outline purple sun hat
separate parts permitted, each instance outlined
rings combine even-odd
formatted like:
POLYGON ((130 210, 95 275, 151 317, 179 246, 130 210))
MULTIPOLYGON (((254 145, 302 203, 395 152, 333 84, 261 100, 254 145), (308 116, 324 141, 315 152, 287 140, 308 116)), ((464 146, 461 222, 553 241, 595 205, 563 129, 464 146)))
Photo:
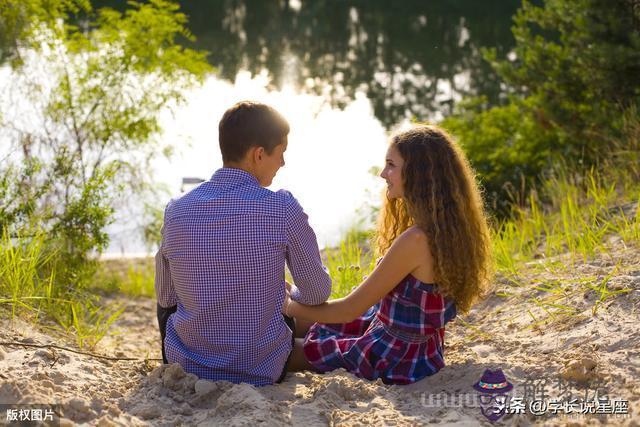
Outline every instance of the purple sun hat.
POLYGON ((512 390, 513 386, 510 382, 508 382, 502 370, 498 368, 497 370, 486 369, 478 382, 473 385, 474 389, 480 392, 487 393, 504 393, 512 390))

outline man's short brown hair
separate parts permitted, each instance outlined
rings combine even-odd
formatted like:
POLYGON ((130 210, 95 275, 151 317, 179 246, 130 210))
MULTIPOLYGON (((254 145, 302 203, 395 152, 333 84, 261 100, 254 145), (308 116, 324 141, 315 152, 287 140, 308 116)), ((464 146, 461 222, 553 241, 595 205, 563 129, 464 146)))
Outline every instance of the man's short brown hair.
POLYGON ((236 162, 241 160, 249 149, 254 146, 263 147, 267 153, 271 154, 274 148, 281 143, 288 134, 290 129, 288 123, 284 117, 273 108, 265 104, 249 101, 242 101, 229 108, 224 114, 219 123, 219 141, 223 162, 236 162))

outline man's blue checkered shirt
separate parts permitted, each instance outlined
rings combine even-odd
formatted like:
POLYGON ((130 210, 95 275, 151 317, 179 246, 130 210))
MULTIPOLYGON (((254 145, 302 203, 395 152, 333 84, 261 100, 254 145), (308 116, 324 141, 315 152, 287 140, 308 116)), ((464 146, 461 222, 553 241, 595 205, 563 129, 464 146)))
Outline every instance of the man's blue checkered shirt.
POLYGON ((316 305, 328 300, 331 289, 331 280, 321 261, 316 238, 308 223, 308 218, 295 198, 285 190, 274 192, 260 186, 256 178, 241 169, 223 168, 215 172, 211 179, 181 197, 170 202, 165 211, 162 244, 156 256, 156 292, 159 305, 165 307, 178 306, 167 322, 165 348, 168 362, 180 364, 185 370, 202 378, 258 385, 271 384, 278 379, 291 349, 291 332, 283 320, 281 311, 285 295, 285 261, 295 282, 292 298, 302 303, 316 305))

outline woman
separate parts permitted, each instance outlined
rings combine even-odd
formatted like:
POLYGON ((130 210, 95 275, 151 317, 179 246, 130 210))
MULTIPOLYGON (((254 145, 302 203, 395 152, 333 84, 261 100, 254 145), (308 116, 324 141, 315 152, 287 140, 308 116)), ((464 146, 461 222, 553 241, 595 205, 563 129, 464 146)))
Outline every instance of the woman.
POLYGON ((303 344, 304 354, 310 367, 321 372, 342 368, 358 376, 372 380, 380 378, 387 384, 409 384, 433 374, 443 367, 444 324, 456 316, 456 310, 466 312, 486 289, 492 273, 490 237, 481 197, 473 172, 464 154, 445 131, 435 126, 418 126, 392 138, 381 177, 387 181, 386 201, 381 212, 377 241, 377 249, 382 258, 369 277, 347 296, 315 306, 306 306, 287 298, 283 308, 284 313, 297 319, 316 322, 310 327, 303 344))

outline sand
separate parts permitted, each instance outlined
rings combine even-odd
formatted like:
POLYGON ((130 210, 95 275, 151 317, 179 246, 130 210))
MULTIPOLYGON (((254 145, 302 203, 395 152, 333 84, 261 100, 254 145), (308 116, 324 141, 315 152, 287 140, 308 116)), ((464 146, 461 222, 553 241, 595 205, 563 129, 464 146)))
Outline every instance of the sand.
MULTIPOLYGON (((283 384, 258 388, 249 385, 201 380, 174 365, 161 366, 158 361, 110 361, 62 350, 0 345, 0 404, 53 404, 62 417, 61 425, 135 426, 212 425, 302 425, 306 427, 333 425, 491 425, 467 396, 473 393, 472 386, 487 368, 501 368, 509 381, 514 384, 513 396, 521 396, 534 385, 550 399, 559 397, 568 390, 575 396, 592 395, 596 388, 610 399, 627 399, 629 415, 557 415, 507 414, 497 423, 501 425, 640 425, 640 251, 618 243, 610 252, 562 271, 549 271, 538 262, 530 263, 516 279, 520 286, 513 286, 513 278, 497 277, 496 293, 448 325, 446 336, 446 367, 435 375, 410 386, 391 386, 359 379, 341 370, 322 375, 308 372, 289 374, 283 384), (576 291, 576 280, 598 285, 610 275, 607 290, 624 292, 609 298, 594 311, 594 303, 600 296, 595 290, 576 291), (567 295, 553 302, 576 310, 569 315, 549 305, 541 307, 540 302, 549 302, 554 294, 540 289, 556 280, 564 287, 567 295)), ((114 297, 127 305, 127 311, 115 324, 111 334, 100 342, 94 352, 103 355, 145 359, 160 357, 155 316, 155 301, 114 297)), ((55 344, 76 348, 68 338, 20 321, 5 320, 0 323, 0 341, 40 345, 55 344)), ((569 266, 567 257, 560 257, 555 261, 569 266)))

